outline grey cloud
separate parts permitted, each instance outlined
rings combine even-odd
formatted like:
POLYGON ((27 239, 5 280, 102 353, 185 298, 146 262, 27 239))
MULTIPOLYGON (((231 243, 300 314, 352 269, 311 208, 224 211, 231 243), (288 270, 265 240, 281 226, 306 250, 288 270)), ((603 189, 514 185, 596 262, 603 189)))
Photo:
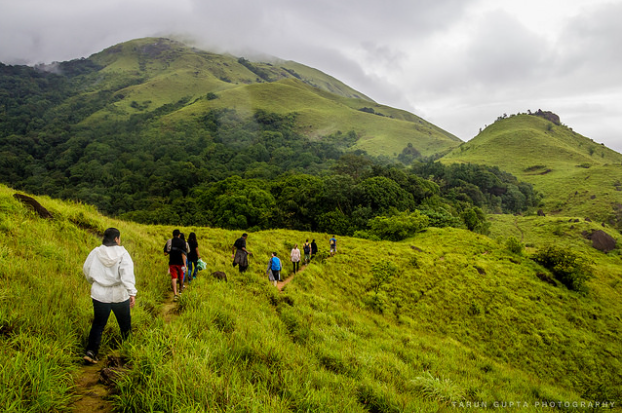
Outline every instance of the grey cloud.
POLYGON ((568 22, 561 36, 560 53, 562 53, 558 66, 558 71, 567 76, 577 75, 588 76, 593 75, 593 79, 585 78, 586 82, 593 86, 594 81, 603 82, 608 82, 612 80, 619 80, 622 72, 622 61, 618 52, 622 49, 622 25, 620 25, 620 16, 622 16, 622 3, 617 2, 604 5, 588 12, 583 13, 568 22))
POLYGON ((466 64, 469 78, 484 84, 520 84, 532 81, 535 77, 547 75, 543 72, 542 67, 550 53, 550 48, 546 41, 520 24, 517 19, 506 13, 498 11, 490 14, 485 18, 466 50, 466 64))
MULTIPOLYGON (((587 100, 593 94, 620 96, 622 65, 618 51, 622 49, 622 30, 617 20, 622 13, 620 1, 597 7, 586 2, 585 10, 566 25, 555 44, 523 26, 515 16, 501 11, 482 16, 479 7, 483 2, 503 10, 503 2, 495 3, 478 0, 396 0, 388 3, 375 0, 266 0, 261 2, 248 0, 110 0, 106 2, 98 0, 30 0, 23 2, 0 0, 0 60, 4 63, 47 63, 84 57, 120 42, 147 36, 181 36, 195 39, 197 47, 218 52, 230 52, 237 55, 261 53, 299 62, 326 72, 381 103, 413 111, 462 138, 472 137, 483 124, 490 123, 501 114, 536 108, 540 102, 548 103, 541 108, 556 111, 567 101, 587 100), (454 45, 441 43, 457 35, 461 36, 454 45), (462 29, 471 27, 474 21, 479 22, 474 31, 462 29)), ((622 150, 622 128, 608 120, 608 136, 618 136, 618 150, 622 150)), ((620 118, 620 105, 608 100, 608 108, 620 118)), ((575 119, 575 109, 569 108, 564 116, 569 122, 575 119)), ((594 111, 592 123, 599 124, 599 112, 594 111)), ((593 101, 604 102, 597 96, 593 101)))

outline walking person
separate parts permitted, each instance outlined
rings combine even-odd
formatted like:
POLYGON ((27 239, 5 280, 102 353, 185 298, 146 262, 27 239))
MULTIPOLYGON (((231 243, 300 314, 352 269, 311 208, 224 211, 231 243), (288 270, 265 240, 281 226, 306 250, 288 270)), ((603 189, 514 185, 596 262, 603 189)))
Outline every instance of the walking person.
POLYGON ((169 255, 169 270, 171 277, 171 283, 174 296, 173 300, 176 301, 179 299, 179 293, 181 293, 182 287, 181 283, 178 287, 178 280, 183 280, 183 273, 185 269, 186 261, 186 242, 181 239, 179 230, 175 229, 173 232, 173 238, 165 245, 164 250, 165 255, 169 255))
POLYGON ((253 254, 246 249, 246 241, 249 234, 245 233, 241 237, 236 240, 233 246, 232 252, 233 264, 234 268, 237 264, 239 267, 239 273, 245 272, 249 265, 248 256, 253 254))
POLYGON ((317 254, 318 250, 318 247, 315 241, 315 239, 313 239, 311 243, 311 257, 309 258, 313 259, 313 257, 317 254))
POLYGON ((310 259, 311 255, 311 246, 308 241, 308 238, 305 242, 304 246, 303 244, 303 249, 304 255, 305 265, 309 264, 310 259))
POLYGON ((281 274, 281 260, 277 257, 277 253, 273 252, 270 259, 268 263, 267 273, 270 280, 276 288, 277 282, 281 281, 280 272, 281 274))
POLYGON ((182 267, 183 275, 181 281, 181 291, 185 290, 187 283, 188 285, 190 281, 188 278, 188 261, 189 245, 187 241, 185 239, 185 234, 180 232, 180 238, 185 244, 185 252, 186 252, 183 269, 182 267))
POLYGON ((134 264, 128 252, 120 243, 120 231, 115 228, 107 228, 104 233, 102 244, 91 251, 83 265, 83 272, 87 280, 91 285, 91 295, 94 312, 94 317, 84 358, 85 362, 92 364, 98 363, 97 357, 101 342, 102 334, 107 323, 111 311, 113 312, 120 328, 122 339, 126 339, 131 332, 131 316, 130 311, 134 306, 137 292, 135 285, 134 264))
POLYGON ((301 254, 297 244, 296 243, 294 247, 291 251, 290 257, 291 261, 293 264, 293 273, 296 274, 299 269, 299 266, 301 258, 301 254))
POLYGON ((336 247, 336 243, 337 241, 334 234, 331 239, 330 237, 329 243, 330 245, 330 254, 333 255, 336 253, 337 248, 336 247))
POLYGON ((189 248, 187 258, 187 269, 188 283, 195 279, 198 272, 198 261, 201 257, 199 251, 199 247, 195 232, 190 232, 188 239, 188 244, 189 248))

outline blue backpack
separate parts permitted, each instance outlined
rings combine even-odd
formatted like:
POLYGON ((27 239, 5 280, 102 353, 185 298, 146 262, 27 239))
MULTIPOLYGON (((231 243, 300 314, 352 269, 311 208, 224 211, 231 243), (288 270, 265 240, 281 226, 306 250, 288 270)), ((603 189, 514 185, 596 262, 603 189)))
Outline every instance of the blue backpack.
POLYGON ((281 263, 279 258, 277 257, 272 257, 271 260, 271 269, 274 271, 280 271, 281 269, 281 263))

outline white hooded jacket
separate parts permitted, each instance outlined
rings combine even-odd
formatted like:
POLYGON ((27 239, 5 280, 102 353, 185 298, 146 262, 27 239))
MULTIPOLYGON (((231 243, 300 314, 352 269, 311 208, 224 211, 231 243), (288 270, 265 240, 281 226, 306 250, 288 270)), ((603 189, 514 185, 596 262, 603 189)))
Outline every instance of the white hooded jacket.
POLYGON ((85 262, 83 267, 83 271, 88 282, 92 284, 91 291, 91 297, 99 302, 108 303, 116 303, 123 302, 136 295, 134 269, 133 261, 126 249, 122 246, 106 246, 102 245, 92 250, 85 262))

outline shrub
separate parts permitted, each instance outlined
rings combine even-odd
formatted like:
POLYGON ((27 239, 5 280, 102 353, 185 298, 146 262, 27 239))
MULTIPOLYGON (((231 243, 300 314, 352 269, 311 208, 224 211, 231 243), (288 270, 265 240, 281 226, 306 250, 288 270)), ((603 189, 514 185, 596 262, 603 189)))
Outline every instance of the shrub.
POLYGON ((512 253, 518 255, 522 255, 523 251, 523 246, 521 242, 519 241, 514 237, 510 237, 506 240, 505 245, 506 249, 512 253))
POLYGON ((487 222, 485 214, 481 208, 475 206, 470 208, 466 209, 461 213, 461 217, 464 223, 468 230, 482 234, 486 235, 489 231, 490 223, 487 222))
POLYGON ((457 217, 455 217, 445 210, 441 208, 437 210, 432 210, 428 209, 424 210, 420 210, 421 213, 429 218, 429 226, 441 228, 448 227, 460 228, 463 223, 461 219, 457 217))
POLYGON ((391 282, 392 278, 398 275, 399 271, 397 265, 393 261, 382 259, 372 265, 372 273, 373 277, 372 282, 372 287, 377 293, 381 287, 385 284, 391 282))
POLYGON ((394 241, 398 241, 402 240, 419 232, 428 227, 429 223, 429 218, 418 211, 411 213, 404 212, 390 217, 384 216, 378 216, 369 220, 370 232, 375 235, 383 239, 394 241))
POLYGON ((592 274, 591 266, 591 261, 582 255, 567 248, 554 246, 550 245, 540 250, 532 257, 533 260, 551 271, 556 279, 565 285, 568 289, 576 291, 586 291, 586 281, 592 274))
POLYGON ((360 230, 354 232, 353 237, 358 238, 366 239, 374 241, 380 241, 381 239, 377 235, 373 234, 368 231, 360 230))

